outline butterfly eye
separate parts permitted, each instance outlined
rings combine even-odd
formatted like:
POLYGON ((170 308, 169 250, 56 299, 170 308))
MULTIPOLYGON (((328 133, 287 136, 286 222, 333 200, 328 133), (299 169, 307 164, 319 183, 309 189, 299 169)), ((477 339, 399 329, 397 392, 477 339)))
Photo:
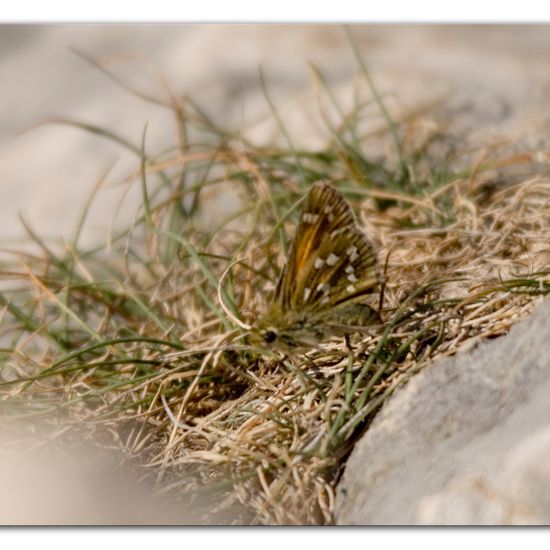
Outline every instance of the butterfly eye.
POLYGON ((263 335, 264 341, 267 343, 271 343, 277 338, 277 334, 274 331, 268 330, 263 333, 263 335))

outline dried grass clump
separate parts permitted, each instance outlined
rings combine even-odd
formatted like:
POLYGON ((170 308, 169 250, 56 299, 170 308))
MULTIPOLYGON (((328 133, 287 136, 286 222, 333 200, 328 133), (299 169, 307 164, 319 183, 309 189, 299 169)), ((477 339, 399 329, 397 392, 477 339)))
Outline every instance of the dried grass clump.
MULTIPOLYGON (((550 230, 550 181, 539 177, 498 188, 487 194, 488 178, 474 185, 468 180, 455 180, 447 189, 448 208, 457 214, 452 223, 435 227, 433 197, 412 206, 406 198, 380 213, 371 198, 360 202, 362 217, 369 222, 370 234, 377 239, 382 262, 389 252, 384 313, 387 323, 385 330, 354 343, 357 351, 352 357, 343 342, 334 341, 293 360, 250 356, 245 370, 250 382, 241 394, 225 406, 218 406, 201 418, 189 411, 190 404, 175 398, 171 405, 185 425, 180 431, 173 427, 170 454, 175 464, 209 462, 227 473, 221 479, 239 479, 233 498, 255 510, 250 522, 291 524, 330 522, 334 499, 334 487, 347 453, 376 410, 401 382, 438 357, 453 354, 464 345, 506 333, 514 322, 527 315, 550 289, 550 250, 547 245, 550 230), (196 448, 192 450, 188 442, 194 434, 196 448), (400 229, 407 224, 416 226, 410 229, 400 229)), ((263 298, 250 301, 245 298, 239 309, 262 310, 266 284, 258 287, 259 278, 249 279, 245 270, 235 268, 235 285, 245 295, 263 298)), ((230 353, 220 353, 217 360, 218 373, 234 369, 236 356, 230 353)), ((253 242, 244 253, 251 265, 263 267, 257 244, 253 242)), ((267 268, 272 253, 261 253, 267 268)), ((182 490, 188 487, 188 479, 179 479, 182 490)), ((255 318, 251 311, 246 321, 255 318)), ((262 227, 257 228, 261 242, 262 227)))
POLYGON ((77 239, 57 252, 28 226, 29 234, 42 251, 34 255, 19 253, 3 269, 2 319, 3 365, 0 375, 2 427, 14 440, 31 436, 39 424, 42 440, 84 438, 118 449, 155 491, 185 504, 196 523, 320 524, 332 522, 336 483, 353 444, 388 396, 414 373, 441 356, 452 354, 477 340, 505 334, 513 323, 527 315, 550 289, 550 179, 533 163, 527 165, 529 177, 510 176, 493 159, 468 171, 436 166, 420 181, 413 177, 415 164, 403 157, 393 172, 365 158, 359 143, 346 141, 348 124, 324 152, 259 149, 219 129, 189 104, 173 106, 179 128, 201 127, 193 146, 181 143, 177 153, 149 158, 141 147, 140 181, 144 202, 134 225, 111 239, 110 250, 80 250, 77 239), (251 322, 266 304, 284 257, 296 218, 298 202, 313 180, 329 179, 351 200, 386 269, 382 328, 353 341, 353 353, 337 339, 292 359, 266 355, 249 348, 235 319, 251 322), (233 262, 224 282, 219 279, 233 262))

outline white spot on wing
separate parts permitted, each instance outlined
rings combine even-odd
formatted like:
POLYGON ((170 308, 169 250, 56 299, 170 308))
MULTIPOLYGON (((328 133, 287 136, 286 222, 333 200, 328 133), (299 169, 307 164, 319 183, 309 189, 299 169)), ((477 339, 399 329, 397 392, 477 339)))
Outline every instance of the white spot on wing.
POLYGON ((326 283, 319 283, 316 290, 327 294, 330 289, 330 285, 326 283))
POLYGON ((339 256, 338 256, 333 253, 331 253, 327 259, 326 261, 327 265, 331 266, 335 265, 338 260, 339 260, 339 256))
POLYGON ((346 287, 346 290, 351 293, 355 291, 357 289, 351 284, 346 287))
POLYGON ((305 212, 302 217, 303 221, 306 223, 315 223, 318 219, 319 216, 316 214, 305 212))
POLYGON ((348 265, 345 269, 345 272, 349 274, 353 274, 355 270, 353 266, 352 265, 348 265))
POLYGON ((304 302, 307 301, 311 293, 311 288, 306 288, 308 287, 304 288, 304 302))
POLYGON ((351 273, 347 275, 347 279, 352 283, 357 282, 358 280, 358 278, 354 275, 356 274, 351 273))
POLYGON ((318 257, 315 261, 314 265, 315 269, 319 269, 323 266, 324 262, 324 261, 322 258, 318 257))
POLYGON ((359 257, 359 255, 357 251, 357 247, 354 245, 347 249, 347 253, 351 262, 352 262, 359 257))

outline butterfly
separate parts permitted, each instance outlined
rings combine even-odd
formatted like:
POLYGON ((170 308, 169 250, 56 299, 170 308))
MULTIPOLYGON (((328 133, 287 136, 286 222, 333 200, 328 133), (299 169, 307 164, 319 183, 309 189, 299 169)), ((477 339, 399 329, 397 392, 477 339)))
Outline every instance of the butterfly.
POLYGON ((252 327, 250 338, 251 343, 264 348, 274 348, 284 352, 298 351, 318 344, 334 336, 347 336, 369 325, 380 323, 380 318, 375 310, 365 303, 366 299, 378 292, 381 280, 375 253, 365 234, 358 227, 353 211, 342 195, 331 185, 323 182, 312 185, 304 202, 293 242, 290 248, 288 258, 278 281, 271 306, 252 327))

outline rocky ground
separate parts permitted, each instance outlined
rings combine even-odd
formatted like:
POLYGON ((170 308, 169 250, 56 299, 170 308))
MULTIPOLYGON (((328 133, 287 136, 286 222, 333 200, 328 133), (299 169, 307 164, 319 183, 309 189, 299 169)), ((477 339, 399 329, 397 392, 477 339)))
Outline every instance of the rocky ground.
MULTIPOLYGON (((0 130, 0 243, 25 235, 17 216, 22 213, 34 226, 50 236, 67 236, 76 222, 84 197, 110 166, 107 182, 116 182, 137 168, 135 157, 107 141, 79 130, 58 125, 34 126, 53 117, 70 118, 108 128, 137 144, 147 122, 148 149, 155 150, 174 144, 176 128, 169 112, 128 94, 73 52, 75 48, 111 65, 124 80, 145 92, 167 97, 157 74, 141 63, 150 62, 165 76, 175 93, 193 96, 213 120, 232 128, 242 128, 269 142, 276 132, 271 117, 259 81, 259 65, 263 68, 269 89, 297 144, 312 148, 319 144, 319 119, 308 66, 311 62, 321 69, 335 91, 351 89, 357 65, 341 25, 58 25, 54 26, 0 26, 0 71, 4 76, 0 96, 3 108, 0 130)), ((502 139, 519 149, 545 146, 549 114, 545 104, 550 84, 548 50, 550 26, 456 26, 372 25, 353 29, 380 91, 390 97, 396 112, 439 104, 439 118, 453 134, 484 145, 502 139)), ((117 187, 106 189, 91 210, 90 221, 84 232, 84 243, 103 238, 122 193, 117 187)), ((122 225, 134 210, 128 208, 117 216, 122 225)), ((140 199, 137 191, 126 198, 130 205, 140 199)))
POLYGON ((528 319, 515 326, 508 335, 479 345, 454 357, 437 361, 411 380, 408 386, 388 401, 348 460, 345 475, 340 485, 336 517, 339 524, 487 524, 548 524, 550 520, 550 426, 548 422, 550 415, 550 359, 544 345, 550 321, 550 301, 546 300, 528 319))
MULTIPOLYGON (((82 239, 86 244, 102 240, 123 195, 126 207, 117 214, 117 224, 128 222, 140 197, 138 186, 127 194, 115 183, 136 169, 136 158, 109 141, 64 125, 35 125, 60 116, 107 127, 139 145, 144 126, 148 122, 148 146, 154 151, 174 144, 176 129, 169 113, 126 93, 69 49, 74 47, 103 61, 129 59, 115 65, 118 74, 144 92, 160 95, 165 93, 157 74, 141 63, 145 57, 166 77, 176 94, 190 94, 213 120, 232 128, 241 128, 267 143, 277 132, 260 86, 258 68, 261 64, 272 96, 297 143, 312 148, 319 142, 311 107, 313 95, 308 62, 319 66, 335 90, 351 89, 357 66, 341 26, 117 25, 0 26, 2 123, 0 129, 0 248, 24 238, 19 213, 44 235, 64 238, 71 234, 87 194, 108 168, 107 185, 93 205, 82 239)), ((337 522, 342 524, 461 523, 549 523, 550 515, 548 496, 550 447, 548 394, 549 357, 543 350, 550 312, 548 301, 507 336, 437 363, 417 376, 388 402, 350 458, 338 495, 337 522)), ((550 26, 449 26, 373 25, 353 29, 376 82, 397 113, 433 106, 430 116, 467 147, 480 148, 503 144, 513 152, 544 150, 548 147, 550 72, 550 26)))

